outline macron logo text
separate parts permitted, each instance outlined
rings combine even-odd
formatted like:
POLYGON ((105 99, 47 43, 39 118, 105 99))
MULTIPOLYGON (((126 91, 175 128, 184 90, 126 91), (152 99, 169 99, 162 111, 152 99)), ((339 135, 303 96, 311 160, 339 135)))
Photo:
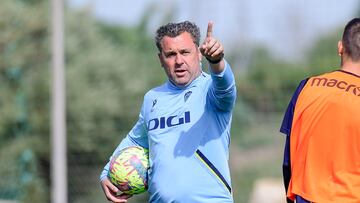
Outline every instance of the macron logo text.
POLYGON ((317 77, 313 78, 311 82, 311 86, 320 86, 333 87, 337 88, 346 92, 352 93, 356 96, 360 96, 360 87, 357 86, 353 84, 350 84, 345 81, 334 79, 322 78, 317 77))

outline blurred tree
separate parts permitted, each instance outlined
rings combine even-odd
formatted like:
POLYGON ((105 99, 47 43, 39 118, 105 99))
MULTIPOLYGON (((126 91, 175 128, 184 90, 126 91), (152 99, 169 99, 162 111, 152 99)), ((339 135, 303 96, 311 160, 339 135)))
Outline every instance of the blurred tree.
POLYGON ((69 146, 71 151, 85 151, 98 153, 102 158, 110 153, 118 143, 121 138, 128 132, 137 119, 143 95, 152 85, 159 84, 165 77, 161 74, 152 74, 157 68, 161 72, 153 42, 136 28, 126 28, 98 23, 86 13, 68 13, 66 32, 67 96, 68 127, 69 133, 69 146), (101 146, 97 145, 99 142, 105 143, 101 146))
POLYGON ((286 62, 277 60, 271 57, 267 50, 262 48, 258 48, 253 51, 251 55, 248 70, 245 74, 241 75, 243 78, 239 80, 239 94, 246 104, 256 111, 265 112, 283 112, 285 109, 294 91, 301 80, 312 75, 318 74, 332 70, 339 69, 340 60, 337 54, 337 43, 340 38, 341 40, 341 29, 329 33, 328 35, 319 37, 310 48, 302 62, 286 62))
POLYGON ((48 15, 48 5, 47 1, 40 0, 26 1, 19 0, 17 1, 3 1, 0 10, 2 17, 0 20, 0 27, 2 30, 0 37, 0 111, 2 118, 0 122, 0 163, 7 163, 0 166, 0 173, 2 177, 0 181, 0 199, 5 188, 5 197, 12 199, 25 199, 30 202, 44 202, 48 201, 48 187, 43 187, 47 177, 47 166, 43 167, 35 167, 34 170, 28 171, 33 179, 25 184, 21 184, 21 178, 24 173, 18 166, 20 160, 25 151, 29 151, 37 156, 30 160, 28 164, 32 165, 43 161, 47 163, 49 159, 48 152, 48 137, 49 133, 48 98, 48 66, 49 62, 47 29, 48 21, 43 17, 48 15), (26 193, 32 188, 38 188, 30 193, 26 193))
POLYGON ((301 64, 293 64, 277 60, 272 58, 266 49, 258 48, 252 52, 250 59, 248 70, 238 81, 239 90, 239 94, 244 102, 254 110, 258 112, 266 112, 264 113, 278 112, 284 110, 288 102, 288 97, 296 87, 298 82, 301 78, 305 77, 306 73, 302 67, 301 69, 301 64))
POLYGON ((341 28, 328 33, 328 35, 322 36, 315 42, 309 51, 307 55, 307 68, 310 75, 318 74, 329 71, 339 69, 340 65, 340 58, 337 53, 337 42, 341 39, 342 35, 343 28, 341 28))
MULTIPOLYGON (((162 72, 157 56, 153 40, 147 37, 143 27, 146 22, 135 28, 125 28, 102 24, 97 22, 86 12, 75 13, 69 10, 66 16, 66 63, 67 85, 67 107, 69 170, 70 182, 70 188, 75 192, 70 192, 72 202, 82 195, 89 193, 91 187, 82 187, 87 181, 78 174, 91 174, 92 179, 98 184, 99 167, 93 167, 94 163, 103 165, 110 154, 136 121, 144 92, 165 79, 165 74, 152 74, 156 71, 162 72)), ((3 16, 0 20, 0 26, 3 30, 0 34, 0 112, 2 116, 0 120, 0 163, 8 163, 0 168, 0 198, 24 199, 28 202, 49 202, 49 188, 50 184, 49 175, 49 128, 50 124, 49 101, 49 29, 48 14, 49 6, 46 0, 18 1, 3 1, 0 12, 3 16), (27 160, 26 165, 34 166, 31 171, 26 172, 28 177, 33 177, 24 184, 20 184, 25 172, 18 167, 20 161, 28 149, 33 154, 32 158, 27 160), (24 191, 23 196, 17 191, 24 191)))
POLYGON ((154 86, 163 82, 166 78, 158 61, 156 47, 152 39, 147 36, 144 27, 147 23, 142 23, 138 26, 130 28, 105 24, 96 21, 86 10, 74 13, 71 9, 67 12, 66 29, 66 54, 67 88, 67 111, 69 162, 69 177, 76 177, 70 180, 70 200, 75 202, 92 192, 92 188, 82 187, 84 183, 88 185, 98 184, 98 177, 102 168, 113 151, 120 141, 128 132, 137 120, 144 93, 154 86), (79 176, 80 171, 84 174, 91 174, 92 177, 87 184, 83 177, 79 176), (99 166, 94 168, 90 164, 99 166))

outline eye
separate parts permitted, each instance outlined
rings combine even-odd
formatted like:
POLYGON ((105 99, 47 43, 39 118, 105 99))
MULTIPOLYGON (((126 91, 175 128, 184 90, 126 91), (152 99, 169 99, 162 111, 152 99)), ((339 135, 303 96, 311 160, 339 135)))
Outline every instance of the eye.
POLYGON ((174 52, 168 52, 170 53, 166 53, 165 56, 166 58, 170 58, 175 56, 177 54, 174 52))
POLYGON ((182 49, 181 54, 185 56, 190 54, 191 52, 188 50, 183 50, 182 49))

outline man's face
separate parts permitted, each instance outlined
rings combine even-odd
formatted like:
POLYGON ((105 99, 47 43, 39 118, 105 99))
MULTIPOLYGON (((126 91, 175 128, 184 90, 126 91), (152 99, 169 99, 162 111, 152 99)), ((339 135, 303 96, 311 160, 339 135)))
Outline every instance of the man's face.
POLYGON ((194 79, 200 75, 201 71, 200 62, 201 58, 201 54, 198 48, 194 42, 191 36, 188 32, 183 32, 183 33, 173 38, 166 36, 161 40, 161 44, 162 50, 159 54, 159 58, 162 65, 169 79, 174 83, 179 86, 184 86, 190 84, 194 79))

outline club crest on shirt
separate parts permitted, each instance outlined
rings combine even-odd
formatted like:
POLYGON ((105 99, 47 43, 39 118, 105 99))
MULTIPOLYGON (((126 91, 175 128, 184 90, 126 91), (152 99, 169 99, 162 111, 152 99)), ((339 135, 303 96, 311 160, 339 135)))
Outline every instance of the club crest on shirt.
POLYGON ((189 91, 185 93, 184 98, 184 102, 186 102, 192 93, 192 91, 189 91))

